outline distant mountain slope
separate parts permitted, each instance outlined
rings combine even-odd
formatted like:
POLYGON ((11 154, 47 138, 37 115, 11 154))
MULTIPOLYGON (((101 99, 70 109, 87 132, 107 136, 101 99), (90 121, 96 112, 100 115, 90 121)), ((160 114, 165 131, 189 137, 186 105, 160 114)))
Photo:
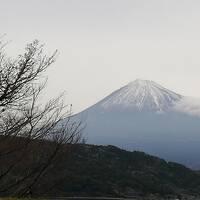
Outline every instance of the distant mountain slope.
POLYGON ((200 100, 196 100, 193 98, 185 97, 169 90, 152 81, 144 80, 136 80, 114 92, 99 102, 89 108, 78 114, 78 118, 84 121, 87 125, 85 131, 88 143, 99 144, 109 144, 116 145, 125 149, 133 150, 137 149, 158 156, 162 157, 168 160, 180 162, 190 167, 196 168, 200 168, 200 158, 199 154, 200 150, 200 100))

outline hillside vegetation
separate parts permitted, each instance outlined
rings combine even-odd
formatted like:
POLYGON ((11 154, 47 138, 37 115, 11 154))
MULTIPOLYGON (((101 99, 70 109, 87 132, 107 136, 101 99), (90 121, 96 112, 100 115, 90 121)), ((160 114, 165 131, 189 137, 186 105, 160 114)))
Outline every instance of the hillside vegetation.
POLYGON ((137 151, 131 152, 126 151, 113 146, 78 145, 76 145, 72 152, 67 154, 63 153, 56 167, 50 174, 46 174, 43 179, 43 182, 40 188, 36 188, 36 193, 40 194, 44 193, 44 188, 46 188, 46 192, 50 195, 57 196, 55 195, 68 196, 101 196, 124 197, 128 197, 138 195, 143 195, 158 194, 162 196, 171 195, 184 195, 182 194, 197 195, 200 193, 200 177, 199 173, 191 170, 179 164, 166 161, 137 151))
MULTIPOLYGON (((114 146, 99 146, 82 144, 80 145, 75 145, 69 150, 65 145, 55 163, 49 167, 51 168, 46 172, 35 186, 31 188, 31 195, 35 197, 82 196, 133 197, 138 196, 158 196, 162 197, 173 196, 188 196, 186 195, 198 196, 200 192, 200 176, 198 172, 190 170, 182 165, 176 163, 168 162, 162 159, 148 155, 144 153, 135 151, 131 152, 120 149, 114 146)), ((18 175, 18 171, 24 169, 17 169, 12 172, 12 176, 15 177, 18 175)))

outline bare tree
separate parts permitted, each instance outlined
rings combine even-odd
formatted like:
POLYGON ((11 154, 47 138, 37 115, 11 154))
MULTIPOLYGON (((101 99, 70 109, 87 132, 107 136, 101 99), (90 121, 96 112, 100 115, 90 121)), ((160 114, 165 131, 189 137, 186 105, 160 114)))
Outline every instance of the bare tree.
POLYGON ((44 46, 36 40, 26 46, 25 53, 16 59, 12 59, 6 56, 4 52, 4 45, 0 50, 0 195, 26 195, 33 192, 32 189, 39 181, 42 176, 53 163, 63 146, 69 146, 80 141, 81 137, 81 126, 80 122, 75 122, 71 121, 71 108, 67 109, 63 101, 62 95, 56 98, 51 100, 44 105, 38 104, 40 95, 46 84, 43 75, 45 71, 55 60, 57 50, 49 57, 43 53, 44 46))

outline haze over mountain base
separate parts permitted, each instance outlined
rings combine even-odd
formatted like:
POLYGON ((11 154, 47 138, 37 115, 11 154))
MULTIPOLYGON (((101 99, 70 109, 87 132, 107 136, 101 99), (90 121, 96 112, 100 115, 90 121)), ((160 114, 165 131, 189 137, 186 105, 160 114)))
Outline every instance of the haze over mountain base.
POLYGON ((88 143, 97 144, 106 144, 116 145, 122 148, 130 150, 140 150, 167 159, 167 160, 179 162, 188 166, 196 169, 200 168, 200 158, 199 154, 200 150, 200 101, 197 99, 185 97, 169 90, 152 81, 136 80, 121 88, 89 108, 78 114, 78 118, 84 121, 87 125, 85 131, 86 138, 88 143))

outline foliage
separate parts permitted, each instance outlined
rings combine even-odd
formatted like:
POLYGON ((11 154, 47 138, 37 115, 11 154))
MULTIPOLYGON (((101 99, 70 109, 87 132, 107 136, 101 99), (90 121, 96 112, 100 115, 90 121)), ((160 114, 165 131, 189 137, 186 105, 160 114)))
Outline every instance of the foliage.
POLYGON ((47 173, 42 179, 40 187, 34 189, 35 195, 38 196, 88 196, 127 197, 132 196, 149 195, 151 194, 163 196, 170 195, 199 195, 200 187, 200 177, 199 173, 191 170, 179 164, 169 162, 146 154, 141 152, 129 152, 113 146, 100 146, 81 144, 74 145, 71 152, 67 151, 63 147, 63 152, 51 173, 47 173))

